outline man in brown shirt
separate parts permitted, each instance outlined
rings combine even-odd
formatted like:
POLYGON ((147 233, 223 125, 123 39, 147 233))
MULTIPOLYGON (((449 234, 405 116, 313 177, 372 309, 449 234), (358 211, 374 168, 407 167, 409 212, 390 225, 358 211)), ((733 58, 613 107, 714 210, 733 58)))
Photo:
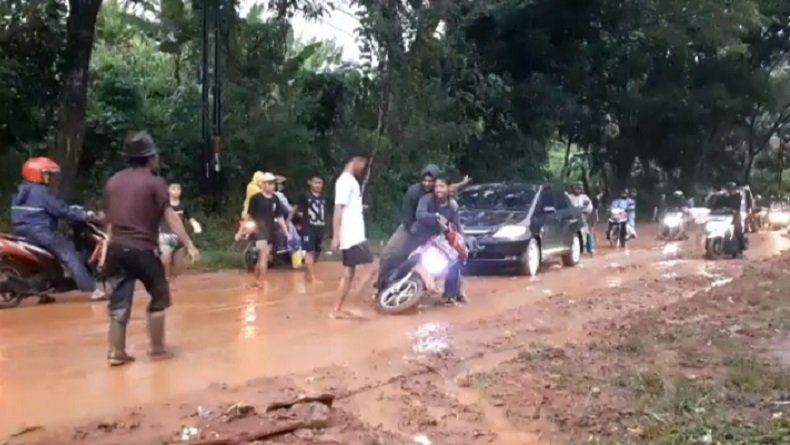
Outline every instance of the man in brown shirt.
POLYGON ((186 248, 189 256, 193 261, 199 259, 199 253, 187 234, 181 219, 169 204, 168 187, 164 180, 156 175, 160 167, 158 151, 150 135, 143 131, 130 135, 125 142, 125 153, 129 167, 117 173, 108 181, 105 191, 105 208, 110 235, 105 271, 112 288, 109 305, 110 318, 108 363, 112 366, 120 366, 135 360, 126 353, 126 328, 131 314, 135 282, 140 280, 151 297, 147 318, 150 347, 149 355, 156 360, 170 356, 165 347, 165 311, 170 305, 169 287, 163 266, 158 256, 159 227, 164 220, 186 248))

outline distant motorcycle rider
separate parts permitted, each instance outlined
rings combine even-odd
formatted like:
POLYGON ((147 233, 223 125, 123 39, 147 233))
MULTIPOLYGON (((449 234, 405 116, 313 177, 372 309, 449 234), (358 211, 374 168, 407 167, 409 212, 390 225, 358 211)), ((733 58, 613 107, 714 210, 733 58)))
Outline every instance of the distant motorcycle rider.
POLYGON ((684 212, 688 210, 689 204, 688 200, 685 197, 684 192, 680 190, 675 190, 667 201, 667 210, 677 212, 684 212))
POLYGON ((666 201, 665 210, 665 214, 660 221, 660 225, 661 229, 659 233, 659 239, 669 235, 665 230, 670 230, 675 228, 678 230, 677 239, 687 239, 686 229, 689 213, 689 203, 682 190, 675 190, 666 201), (666 217, 671 213, 680 213, 682 218, 678 221, 668 221, 666 217))
MULTIPOLYGON (((622 191, 621 196, 613 201, 610 207, 610 210, 621 209, 625 211, 627 215, 626 230, 629 238, 636 236, 635 225, 635 219, 636 203, 634 199, 632 199, 630 191, 627 188, 622 191)), ((611 223, 610 226, 607 230, 607 238, 611 230, 611 223)))
MULTIPOLYGON (((22 171, 23 181, 12 201, 11 216, 16 234, 53 253, 70 272, 78 289, 84 292, 91 292, 93 301, 104 299, 104 292, 97 290, 95 278, 85 265, 85 259, 77 252, 73 243, 58 232, 58 221, 61 219, 73 222, 86 222, 91 214, 80 206, 70 206, 54 194, 50 188, 54 176, 61 172, 59 165, 49 158, 39 157, 28 160, 23 166, 22 171)), ((54 301, 48 297, 41 297, 40 302, 44 303, 54 301)))
POLYGON ((715 197, 712 203, 711 210, 724 209, 731 211, 733 215, 733 222, 735 231, 734 235, 738 242, 741 252, 746 251, 746 242, 742 210, 744 210, 744 196, 738 188, 735 182, 728 182, 725 187, 725 192, 715 197))

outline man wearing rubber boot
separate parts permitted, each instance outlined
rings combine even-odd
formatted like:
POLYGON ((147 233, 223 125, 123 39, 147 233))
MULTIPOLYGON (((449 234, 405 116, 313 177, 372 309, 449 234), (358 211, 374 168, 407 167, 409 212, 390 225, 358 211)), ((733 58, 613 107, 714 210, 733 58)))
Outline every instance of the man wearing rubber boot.
POLYGON ((113 176, 107 183, 105 191, 105 207, 109 229, 110 238, 105 267, 105 272, 112 289, 109 306, 110 323, 108 365, 119 366, 135 360, 126 351, 126 331, 132 308, 135 281, 141 281, 151 298, 147 312, 147 320, 150 345, 149 356, 153 359, 162 359, 171 357, 165 346, 165 311, 170 305, 170 292, 164 268, 158 256, 158 238, 159 228, 163 220, 184 245, 191 260, 199 259, 199 253, 187 234, 181 218, 169 204, 168 185, 157 174, 160 166, 158 152, 151 136, 142 131, 129 136, 125 142, 125 154, 129 167, 113 176))

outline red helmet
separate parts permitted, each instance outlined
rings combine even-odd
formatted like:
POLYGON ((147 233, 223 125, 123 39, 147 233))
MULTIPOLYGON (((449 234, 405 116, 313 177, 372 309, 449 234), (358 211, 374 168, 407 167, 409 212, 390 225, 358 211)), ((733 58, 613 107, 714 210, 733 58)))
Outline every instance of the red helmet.
POLYGON ((56 173, 60 173, 61 170, 59 165, 51 159, 44 157, 30 158, 22 167, 22 176, 25 181, 38 184, 45 184, 48 182, 46 176, 47 174, 56 173))

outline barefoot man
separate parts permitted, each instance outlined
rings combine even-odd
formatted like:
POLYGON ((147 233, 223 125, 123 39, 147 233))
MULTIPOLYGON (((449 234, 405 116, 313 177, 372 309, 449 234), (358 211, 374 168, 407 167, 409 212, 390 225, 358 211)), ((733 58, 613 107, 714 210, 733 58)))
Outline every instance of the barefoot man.
MULTIPOLYGON (((343 305, 353 283, 354 278, 358 273, 358 267, 372 265, 373 258, 367 244, 363 211, 363 206, 359 179, 364 173, 368 163, 368 155, 358 151, 350 158, 335 185, 335 206, 333 218, 333 229, 332 250, 340 249, 344 268, 344 275, 341 282, 340 291, 334 309, 330 314, 330 318, 360 317, 361 313, 355 310, 344 310, 343 305)), ((367 267, 365 271, 360 274, 361 289, 366 290, 372 282, 374 269, 367 267)))
POLYGON ((302 246, 306 253, 305 262, 305 275, 307 283, 314 281, 314 265, 318 258, 321 252, 325 235, 327 208, 327 201, 323 193, 324 182, 322 178, 316 175, 311 178, 309 182, 309 192, 299 200, 296 211, 301 214, 303 232, 302 236, 303 246, 302 246))

